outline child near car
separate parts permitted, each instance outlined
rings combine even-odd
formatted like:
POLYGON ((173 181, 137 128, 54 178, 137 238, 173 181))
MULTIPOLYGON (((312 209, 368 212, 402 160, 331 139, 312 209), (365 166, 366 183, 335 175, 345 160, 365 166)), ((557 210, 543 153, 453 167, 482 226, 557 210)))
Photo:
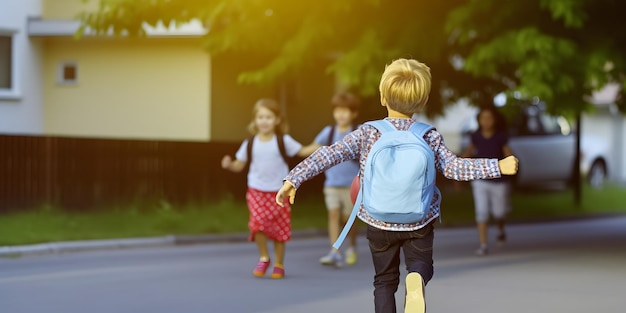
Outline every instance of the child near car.
MULTIPOLYGON (((474 202, 475 216, 480 245, 475 254, 481 256, 488 254, 488 222, 491 214, 495 220, 498 228, 497 240, 500 245, 506 242, 505 223, 506 215, 511 210, 510 197, 510 184, 508 178, 504 177, 496 179, 471 181, 474 202)), ((477 121, 480 128, 471 135, 471 142, 462 156, 482 158, 503 158, 512 155, 508 142, 505 119, 494 106, 486 106, 481 108, 477 115, 477 121)))
MULTIPOLYGON (((439 196, 433 196, 429 212, 422 220, 411 223, 398 224, 375 219, 361 206, 358 210, 358 218, 367 224, 367 237, 375 271, 374 280, 374 291, 375 313, 396 312, 395 294, 400 280, 400 252, 402 248, 408 274, 405 279, 406 283, 405 312, 425 312, 424 287, 433 276, 433 222, 440 216, 439 196)), ((399 130, 407 130, 415 121, 410 117, 416 112, 420 111, 427 103, 431 86, 430 68, 414 59, 397 59, 387 66, 382 75, 379 87, 381 104, 388 111, 386 120, 399 130)), ((371 148, 381 135, 379 130, 369 125, 363 125, 330 146, 321 147, 290 171, 276 196, 276 203, 282 206, 288 196, 290 204, 294 202, 297 189, 306 181, 339 163, 351 160, 358 159, 360 164, 360 175, 364 174, 364 166, 371 148)), ((510 157, 502 160, 492 159, 465 159, 457 157, 445 146, 441 134, 434 129, 427 132, 423 137, 434 153, 436 169, 443 173, 448 179, 467 180, 497 178, 504 174, 514 174, 517 169, 517 159, 510 157)))

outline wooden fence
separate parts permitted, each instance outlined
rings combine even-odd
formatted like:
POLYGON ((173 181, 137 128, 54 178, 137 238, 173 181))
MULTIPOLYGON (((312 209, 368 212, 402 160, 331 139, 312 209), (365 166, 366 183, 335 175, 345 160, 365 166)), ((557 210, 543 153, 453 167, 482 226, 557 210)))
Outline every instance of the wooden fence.
MULTIPOLYGON (((47 203, 67 210, 89 210, 119 204, 158 199, 178 204, 216 200, 228 193, 243 197, 245 193, 245 174, 226 171, 220 168, 220 160, 224 154, 233 155, 240 143, 216 143, 98 139, 28 136, 14 136, 0 135, 0 212, 28 209, 47 203)), ((317 183, 308 188, 309 192, 321 193, 321 180, 316 178, 317 183)))

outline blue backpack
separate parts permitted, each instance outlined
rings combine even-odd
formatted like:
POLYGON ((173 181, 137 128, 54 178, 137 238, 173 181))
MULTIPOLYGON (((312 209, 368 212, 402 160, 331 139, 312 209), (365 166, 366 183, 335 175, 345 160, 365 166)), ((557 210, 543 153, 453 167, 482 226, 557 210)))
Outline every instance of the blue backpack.
POLYGON ((365 123, 377 128, 383 135, 374 143, 367 157, 359 191, 351 214, 339 237, 333 246, 338 249, 343 241, 354 221, 361 204, 370 216, 377 220, 392 223, 412 223, 422 221, 429 213, 433 195, 440 192, 435 184, 436 176, 434 152, 424 139, 424 134, 434 128, 427 124, 416 122, 411 125, 408 131, 399 130, 387 120, 378 120, 365 123))

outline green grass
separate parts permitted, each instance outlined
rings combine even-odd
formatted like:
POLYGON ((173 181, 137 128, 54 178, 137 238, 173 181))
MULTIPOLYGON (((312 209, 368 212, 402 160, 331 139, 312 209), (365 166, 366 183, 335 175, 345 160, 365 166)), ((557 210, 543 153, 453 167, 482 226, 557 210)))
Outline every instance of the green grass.
MULTIPOLYGON (((131 205, 84 213, 69 213, 61 209, 47 206, 21 212, 0 215, 0 246, 28 244, 59 241, 140 237, 217 233, 247 232, 248 212, 244 200, 226 196, 222 201, 215 203, 198 204, 181 207, 175 207, 164 201, 139 205, 131 205)), ((583 201, 580 207, 575 207, 571 190, 529 193, 517 191, 512 194, 513 210, 510 216, 509 221, 536 221, 564 217, 582 217, 601 214, 626 213, 626 188, 618 186, 609 186, 600 190, 585 187, 583 194, 583 201)), ((465 185, 459 190, 444 190, 442 206, 442 226, 472 225, 474 216, 471 190, 465 185)), ((326 229, 326 210, 321 196, 316 199, 304 199, 296 203, 292 208, 293 230, 326 229)))
MULTIPOLYGON (((579 207, 575 203, 572 189, 535 191, 521 190, 514 190, 512 194, 512 210, 507 219, 512 222, 523 222, 542 221, 560 218, 569 218, 593 216, 609 214, 626 214, 626 198, 624 194, 626 190, 623 186, 609 185, 601 189, 597 189, 584 185, 581 200, 579 207)), ((466 186, 458 191, 443 191, 442 210, 442 224, 449 226, 470 225, 474 223, 474 210, 471 189, 466 186)))

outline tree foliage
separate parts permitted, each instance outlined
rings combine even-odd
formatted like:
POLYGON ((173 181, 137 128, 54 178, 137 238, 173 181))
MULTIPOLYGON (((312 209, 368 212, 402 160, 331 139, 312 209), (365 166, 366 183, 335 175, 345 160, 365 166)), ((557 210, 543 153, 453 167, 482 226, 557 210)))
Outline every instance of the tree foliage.
MULTIPOLYGON (((448 17, 447 30, 453 41, 453 51, 462 62, 464 71, 476 77, 487 78, 492 81, 481 90, 482 96, 491 97, 503 84, 509 96, 526 98, 537 97, 547 102, 551 111, 561 113, 575 112, 585 108, 585 96, 611 82, 624 84, 626 49, 626 36, 620 30, 619 20, 626 7, 626 2, 615 0, 545 0, 525 1, 472 0, 454 10, 448 17)), ((624 111, 623 96, 617 102, 624 111)))
POLYGON ((379 79, 386 63, 401 57, 415 58, 431 66, 434 81, 429 114, 439 113, 442 104, 467 96, 475 103, 489 101, 500 92, 527 97, 539 97, 548 103, 552 111, 576 110, 583 107, 583 96, 611 81, 624 84, 625 48, 624 35, 617 24, 626 5, 620 0, 455 0, 436 1, 414 0, 327 0, 305 1, 267 0, 101 0, 99 11, 82 15, 83 25, 101 34, 145 35, 144 24, 155 26, 159 23, 179 25, 194 20, 202 21, 208 30, 202 41, 210 54, 238 52, 249 53, 267 60, 263 67, 248 69, 240 74, 239 81, 243 83, 266 83, 305 74, 319 57, 331 60, 326 72, 335 74, 341 83, 355 87, 364 96, 376 94, 379 79))
MULTIPOLYGON (((400 57, 415 58, 428 64, 432 69, 434 80, 433 88, 437 89, 446 84, 443 79, 456 71, 447 60, 445 26, 446 14, 465 0, 427 1, 336 0, 299 1, 271 0, 102 0, 98 11, 82 15, 83 25, 104 35, 111 32, 115 34, 144 35, 143 23, 154 26, 160 22, 166 24, 182 24, 195 19, 202 21, 209 31, 203 39, 207 51, 212 54, 236 52, 252 53, 267 59, 266 64, 260 68, 251 68, 240 74, 239 81, 243 83, 266 83, 299 75, 305 75, 315 59, 326 58, 331 61, 326 71, 339 79, 340 83, 353 87, 364 96, 377 94, 379 80, 385 65, 400 57)), ((431 112, 438 112, 442 103, 437 92, 433 92, 431 98, 431 112)))

